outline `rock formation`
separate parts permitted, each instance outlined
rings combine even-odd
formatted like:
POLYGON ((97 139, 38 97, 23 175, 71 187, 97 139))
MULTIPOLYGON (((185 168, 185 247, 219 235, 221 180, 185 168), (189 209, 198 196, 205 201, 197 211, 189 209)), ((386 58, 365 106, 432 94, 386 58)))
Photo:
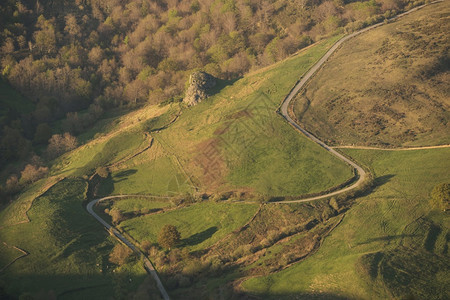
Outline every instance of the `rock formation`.
POLYGON ((189 81, 190 84, 186 92, 183 102, 187 103, 190 107, 202 101, 208 97, 208 90, 216 85, 216 79, 211 75, 207 73, 199 71, 201 72, 195 72, 191 74, 189 81))

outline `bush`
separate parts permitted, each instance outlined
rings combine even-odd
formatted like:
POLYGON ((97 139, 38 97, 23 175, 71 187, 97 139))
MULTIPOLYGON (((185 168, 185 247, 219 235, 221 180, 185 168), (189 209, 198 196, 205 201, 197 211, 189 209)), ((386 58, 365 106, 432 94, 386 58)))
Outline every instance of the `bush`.
POLYGON ((46 167, 40 167, 29 164, 27 164, 21 174, 21 180, 25 183, 35 182, 36 181, 45 176, 48 172, 48 168, 46 167))
POLYGON ((177 229, 174 225, 165 225, 160 232, 158 236, 158 243, 164 248, 170 249, 180 243, 181 236, 177 229))
POLYGON ((17 175, 13 174, 7 180, 5 186, 5 192, 8 194, 13 194, 17 193, 20 189, 20 187, 18 177, 17 175))
POLYGON ((194 276, 202 272, 205 267, 204 263, 196 259, 194 259, 189 261, 188 261, 183 269, 183 274, 188 274, 186 275, 194 276))
POLYGON ((151 250, 152 244, 150 241, 146 240, 145 240, 141 243, 141 247, 142 249, 145 253, 149 253, 150 248, 151 250))
POLYGON ((112 222, 118 224, 116 223, 121 223, 119 222, 123 221, 124 217, 122 213, 119 209, 115 208, 112 208, 109 213, 112 218, 112 222))
POLYGON ((439 209, 443 211, 447 211, 450 207, 450 183, 442 183, 437 185, 433 188, 433 189, 431 193, 431 203, 432 207, 439 209))
POLYGON ((103 167, 98 167, 96 170, 96 172, 99 176, 103 178, 107 178, 109 176, 109 172, 107 168, 103 167))
POLYGON ((76 148, 78 144, 77 138, 66 132, 64 135, 55 134, 50 138, 48 147, 47 148, 47 156, 51 159, 55 158, 66 152, 67 152, 76 148))
POLYGON ((52 130, 50 126, 46 123, 41 123, 36 127, 36 131, 34 137, 34 142, 39 144, 43 144, 45 143, 51 138, 52 134, 52 130))
POLYGON ((109 261, 113 263, 118 265, 122 265, 126 263, 132 253, 132 251, 127 247, 121 244, 116 244, 111 253, 109 257, 109 261))

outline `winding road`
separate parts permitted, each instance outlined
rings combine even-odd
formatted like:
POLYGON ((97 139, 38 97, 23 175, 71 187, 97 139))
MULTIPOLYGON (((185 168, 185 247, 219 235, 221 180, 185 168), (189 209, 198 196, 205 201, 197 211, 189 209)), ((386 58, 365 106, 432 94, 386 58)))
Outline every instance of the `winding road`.
MULTIPOLYGON (((327 151, 352 167, 356 171, 358 178, 356 182, 349 186, 336 191, 321 195, 297 200, 289 200, 274 202, 272 203, 287 203, 306 202, 330 197, 350 191, 360 186, 367 178, 367 174, 363 168, 329 146, 309 132, 304 129, 291 118, 289 114, 289 107, 296 94, 300 91, 311 78, 323 65, 336 50, 346 41, 360 34, 384 24, 384 21, 346 36, 337 41, 319 61, 309 69, 309 70, 294 87, 284 100, 279 110, 279 112, 286 120, 292 126, 314 142, 321 146, 327 151)), ((128 240, 119 232, 94 212, 93 207, 99 202, 104 200, 130 197, 130 195, 120 195, 118 196, 111 196, 93 200, 88 203, 86 207, 87 211, 109 231, 113 235, 141 257, 143 260, 145 269, 155 280, 162 296, 164 300, 168 300, 169 297, 157 273, 149 259, 132 243, 128 240)), ((394 17, 390 21, 394 20, 404 15, 408 14, 421 8, 427 5, 422 5, 394 17)), ((443 146, 425 147, 420 147, 409 149, 402 150, 425 149, 440 148, 449 147, 449 145, 441 145, 443 146)), ((351 146, 343 146, 335 148, 358 148, 351 146)), ((375 148, 381 150, 393 150, 391 149, 383 149, 375 148)), ((439 0, 431 3, 443 2, 439 0)))
MULTIPOLYGON (((335 43, 318 62, 309 69, 309 70, 294 87, 284 100, 279 110, 280 113, 287 121, 291 125, 310 139, 341 160, 348 164, 356 170, 359 179, 352 185, 336 191, 321 195, 297 200, 289 200, 274 202, 277 203, 285 203, 306 202, 326 198, 347 192, 358 187, 363 183, 367 176, 367 174, 363 168, 332 148, 303 128, 292 119, 289 114, 289 108, 292 101, 297 94, 311 78, 323 65, 336 50, 346 41, 360 34, 385 24, 385 22, 381 22, 345 36, 335 43)), ((426 4, 412 9, 388 20, 392 21, 426 6, 426 4)), ((430 3, 431 4, 443 1, 441 0, 430 3)), ((448 147, 444 145, 436 147, 448 147)), ((335 147, 338 148, 345 148, 343 147, 335 147)))
POLYGON ((153 278, 156 282, 158 288, 164 300, 168 300, 170 299, 157 273, 149 259, 132 243, 113 227, 96 214, 93 209, 94 205, 101 201, 113 199, 131 197, 128 195, 121 195, 117 196, 110 196, 90 201, 87 205, 86 210, 98 221, 112 234, 134 252, 143 260, 144 266, 146 270, 153 278))

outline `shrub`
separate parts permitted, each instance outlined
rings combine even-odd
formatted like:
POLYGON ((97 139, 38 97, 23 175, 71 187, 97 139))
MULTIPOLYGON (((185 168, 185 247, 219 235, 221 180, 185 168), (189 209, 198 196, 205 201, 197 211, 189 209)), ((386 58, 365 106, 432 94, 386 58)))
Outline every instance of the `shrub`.
POLYGON ((109 174, 109 173, 108 169, 105 167, 98 167, 96 170, 96 172, 99 176, 103 178, 107 178, 109 174))
POLYGON ((158 236, 158 243, 164 248, 170 249, 175 246, 180 242, 181 236, 177 229, 174 225, 165 225, 160 232, 158 236))
POLYGON ((118 265, 122 265, 126 263, 132 252, 129 248, 121 244, 116 244, 111 253, 109 257, 109 261, 113 263, 118 265))
POLYGON ((146 253, 148 253, 152 246, 152 243, 150 241, 146 240, 144 240, 141 244, 142 250, 146 253))
POLYGON ((439 209, 443 211, 447 211, 450 207, 450 183, 440 183, 434 187, 431 193, 431 205, 434 207, 439 209))
POLYGON ((66 132, 64 135, 55 134, 50 138, 48 147, 47 148, 47 154, 50 159, 56 158, 57 157, 64 153, 74 149, 77 147, 78 143, 77 138, 66 132))
POLYGON ((25 183, 35 182, 36 181, 45 176, 48 172, 48 168, 46 167, 40 167, 29 164, 27 164, 21 174, 21 180, 25 183))
POLYGON ((41 123, 36 127, 36 131, 34 137, 34 142, 38 143, 39 144, 43 144, 45 143, 51 138, 52 134, 52 130, 50 126, 46 123, 41 123))
POLYGON ((190 286, 191 284, 191 279, 189 277, 178 274, 177 276, 178 282, 178 286, 181 288, 185 288, 190 286))
POLYGON ((13 174, 7 180, 5 186, 5 192, 9 194, 13 194, 17 193, 20 189, 20 187, 18 177, 17 175, 13 174))
POLYGON ((112 218, 113 223, 121 223, 119 222, 123 221, 124 217, 122 213, 119 209, 115 208, 112 208, 109 213, 112 218))

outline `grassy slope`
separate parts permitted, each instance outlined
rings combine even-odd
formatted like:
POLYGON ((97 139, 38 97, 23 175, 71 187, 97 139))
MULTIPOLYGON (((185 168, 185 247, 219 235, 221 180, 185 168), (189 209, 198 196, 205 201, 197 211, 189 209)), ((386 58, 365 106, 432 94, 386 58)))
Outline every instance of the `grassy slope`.
POLYGON ((192 192, 192 188, 187 180, 171 157, 164 156, 151 160, 142 162, 138 162, 133 166, 128 169, 115 171, 113 172, 111 177, 102 185, 102 193, 112 192, 112 194, 148 194, 168 196, 176 195, 188 192, 192 192))
POLYGON ((154 132, 163 128, 173 120, 178 111, 175 107, 171 107, 162 114, 155 117, 150 118, 146 121, 141 122, 138 129, 141 133, 146 132, 151 132, 150 137, 146 139, 143 145, 147 146, 152 138, 152 147, 141 154, 114 167, 110 168, 111 176, 103 182, 100 189, 100 193, 104 195, 111 194, 149 194, 169 196, 182 194, 188 192, 192 192, 193 188, 174 157, 165 151, 159 142, 153 138, 154 132))
POLYGON ((430 145, 450 143, 449 126, 450 91, 448 85, 450 79, 448 46, 450 42, 448 34, 450 27, 449 17, 450 5, 448 0, 438 4, 430 5, 395 22, 370 31, 348 41, 334 55, 308 85, 306 93, 297 97, 294 108, 296 116, 305 127, 322 138, 338 144, 350 144, 430 145))
POLYGON ((293 195, 320 191, 340 183, 351 176, 351 170, 324 150, 295 131, 275 112, 284 97, 300 77, 332 44, 337 38, 333 38, 317 45, 273 66, 248 75, 227 86, 205 101, 183 112, 178 121, 169 128, 155 135, 155 139, 163 145, 166 151, 171 151, 178 157, 188 173, 192 175, 196 184, 203 190, 212 192, 233 189, 251 190, 255 192, 270 195, 293 195))
POLYGON ((116 207, 124 213, 129 213, 149 210, 163 208, 167 208, 173 205, 170 201, 166 201, 153 199, 145 199, 132 198, 119 200, 115 200, 112 207, 116 207))
MULTIPOLYGON (((66 176, 80 176, 92 174, 97 167, 106 166, 125 160, 149 145, 151 138, 144 134, 148 129, 147 122, 169 114, 174 110, 170 107, 159 108, 154 106, 150 106, 121 117, 108 119, 114 124, 101 124, 95 128, 103 131, 97 136, 89 131, 83 139, 92 136, 96 137, 75 150, 56 159, 51 170, 51 175, 66 176)), ((117 167, 112 168, 112 176, 101 188, 101 192, 105 194, 111 194, 128 193, 167 194, 168 189, 177 194, 191 191, 182 172, 171 157, 162 151, 160 146, 156 145, 140 155, 117 167)))
MULTIPOLYGON (((106 241, 101 229, 83 210, 81 205, 82 181, 75 179, 66 179, 52 187, 48 192, 34 200, 29 213, 32 222, 1 228, 0 239, 11 245, 19 246, 30 252, 30 255, 17 261, 3 274, 2 279, 10 292, 17 295, 25 291, 37 292, 38 287, 46 291, 53 290, 58 294, 75 285, 85 285, 86 274, 93 274, 90 280, 94 284, 108 284, 108 280, 94 271, 93 263, 99 255, 106 256, 112 243, 106 241), (98 229, 91 230, 88 225, 98 229)), ((85 141, 94 136, 93 140, 55 160, 50 173, 59 176, 83 176, 91 174, 96 167, 108 165, 124 160, 149 144, 149 138, 143 134, 148 130, 157 130, 159 126, 170 118, 163 117, 159 120, 147 122, 166 113, 170 108, 147 107, 116 119, 109 127, 102 123, 99 128, 103 131, 100 135, 88 134, 81 139, 85 141)), ((163 193, 173 189, 175 193, 182 193, 190 190, 176 160, 167 150, 164 139, 156 138, 152 148, 129 161, 113 168, 112 180, 115 180, 112 192, 128 192, 163 193), (155 184, 149 186, 151 175, 156 179, 155 184), (120 179, 120 173, 128 170, 128 175, 120 179)), ((219 204, 224 208, 218 211, 208 204, 201 204, 177 211, 175 215, 179 214, 193 222, 180 227, 181 233, 191 240, 193 248, 206 247, 227 233, 245 223, 255 211, 256 207, 251 205, 229 207, 225 204, 219 204), (218 229, 205 240, 197 243, 198 235, 203 238, 202 232, 209 235, 213 226, 218 229), (215 219, 203 214, 204 208, 208 210, 215 219), (200 221, 194 221, 200 215, 200 221), (189 212, 194 209, 194 214, 189 212)), ((275 113, 277 103, 271 102, 268 108, 271 114, 268 120, 278 122, 276 134, 287 134, 287 140, 281 143, 285 151, 283 165, 286 169, 295 163, 303 163, 304 168, 310 168, 316 176, 322 172, 314 169, 308 161, 337 170, 334 177, 325 177, 325 187, 337 184, 351 174, 348 168, 299 135, 283 122, 275 113), (298 160, 291 161, 289 157, 292 150, 298 160), (302 153, 294 152, 303 149, 302 153)), ((318 46, 318 51, 310 50, 282 64, 277 68, 257 73, 237 84, 238 91, 244 93, 246 80, 254 78, 259 86, 259 93, 275 93, 277 101, 281 100, 290 84, 279 85, 266 82, 263 86, 261 82, 263 77, 280 76, 290 82, 297 78, 291 74, 300 74, 328 48, 332 41, 318 46)), ((0 224, 11 225, 26 219, 25 213, 33 200, 47 183, 42 180, 34 185, 0 215, 0 224)), ((214 114, 214 106, 208 102, 200 106, 200 111, 195 108, 187 111, 183 122, 194 113, 214 114)), ((288 193, 296 193, 306 191, 316 191, 305 182, 307 177, 302 175, 305 183, 302 190, 296 189, 288 186, 288 193)), ((200 121, 197 130, 213 130, 222 123, 205 126, 200 121)), ((3 266, 14 258, 14 254, 9 249, 2 260, 3 266)), ((248 105, 235 100, 234 105, 228 107, 234 110, 240 110, 239 105, 248 105)), ((279 152, 274 145, 270 150, 273 156, 279 152)), ((273 169, 279 162, 273 161, 267 170, 273 169)), ((258 152, 258 158, 263 160, 264 152, 258 152)), ((263 114, 258 121, 268 119, 263 114)), ((261 139, 260 143, 265 145, 267 139, 261 139)), ((229 152, 228 157, 232 155, 236 158, 236 153, 229 152)), ((265 193, 264 186, 258 190, 265 193)), ((217 103, 218 95, 212 104, 217 103)), ((292 172, 298 174, 298 169, 292 172)), ((187 148, 180 147, 179 151, 187 148)))
POLYGON ((140 242, 147 240, 156 243, 158 234, 164 225, 169 224, 175 225, 181 234, 183 245, 188 247, 191 251, 205 248, 211 245, 232 231, 244 225, 256 211, 258 206, 257 204, 243 204, 204 202, 164 213, 139 217, 122 222, 119 226, 140 242))
POLYGON ((366 299, 370 298, 403 297, 411 294, 421 299, 442 298, 449 297, 442 288, 448 285, 448 267, 450 263, 447 251, 448 243, 445 237, 450 226, 448 215, 429 210, 428 198, 432 188, 438 183, 450 180, 448 157, 450 153, 449 149, 396 152, 356 150, 345 150, 348 154, 364 164, 372 167, 375 173, 377 187, 373 193, 359 199, 346 215, 343 222, 325 241, 319 252, 306 260, 276 274, 266 277, 251 279, 244 283, 244 287, 251 292, 273 297, 288 296, 295 294, 318 294, 325 293, 366 299), (385 259, 379 266, 365 254, 381 252, 385 259), (437 233, 430 247, 430 235, 437 233), (372 274, 372 279, 366 274, 372 274))
MULTIPOLYGON (((35 200, 28 214, 32 222, 3 228, 0 232, 0 240, 28 251, 29 255, 18 260, 0 275, 0 280, 9 293, 19 295, 24 292, 44 292, 46 297, 50 294, 58 295, 63 292, 83 287, 105 285, 111 286, 112 274, 111 266, 107 269, 107 258, 112 247, 113 243, 110 238, 96 221, 87 214, 82 206, 86 184, 83 180, 75 179, 67 179, 56 184, 46 193, 35 200)), ((131 266, 130 276, 136 279, 136 284, 144 278, 145 273, 142 269, 131 266)), ((95 295, 95 288, 90 291, 95 295)))

